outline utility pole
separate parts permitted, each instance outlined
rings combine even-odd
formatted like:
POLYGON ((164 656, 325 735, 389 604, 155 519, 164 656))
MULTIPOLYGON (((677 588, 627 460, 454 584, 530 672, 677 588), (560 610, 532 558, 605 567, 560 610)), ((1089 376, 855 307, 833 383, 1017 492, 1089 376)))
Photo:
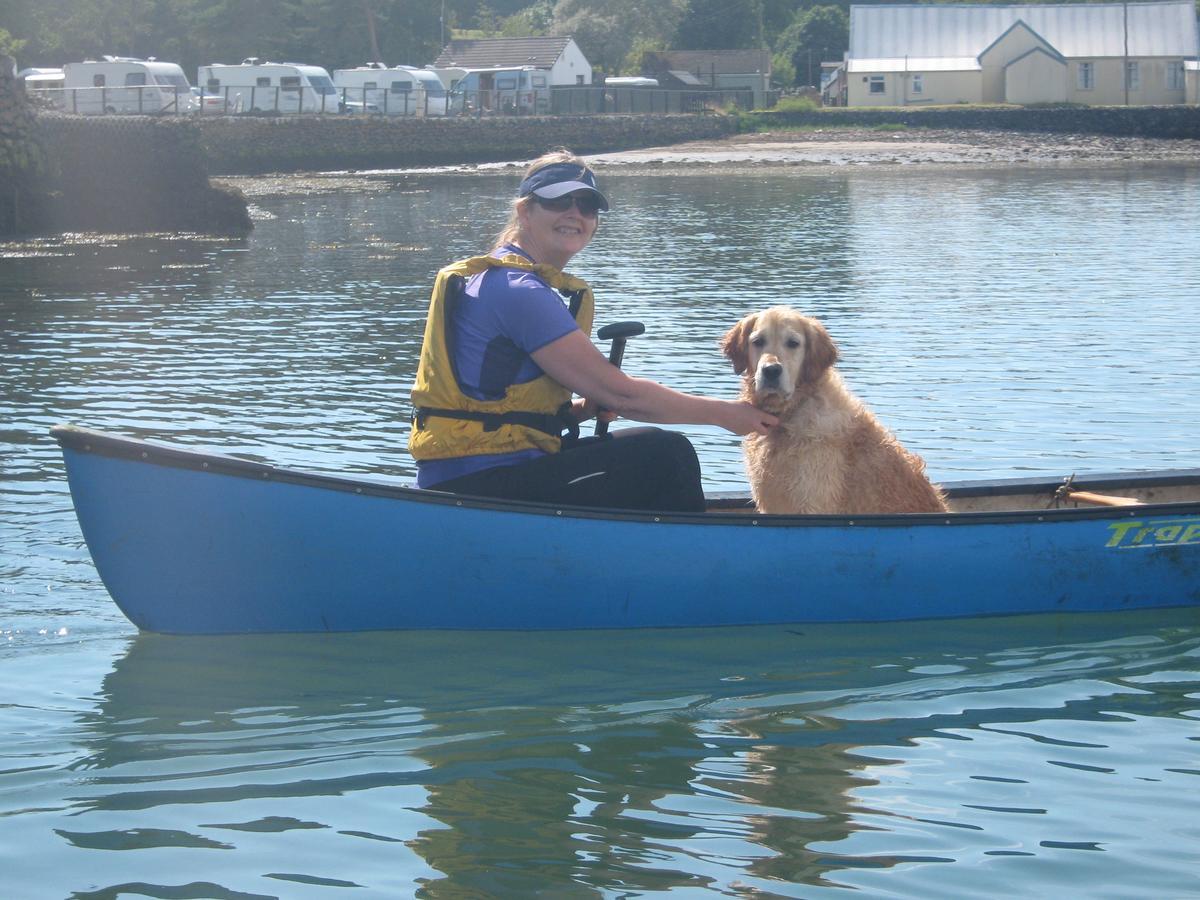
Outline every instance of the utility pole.
POLYGON ((383 62, 377 40, 374 12, 370 4, 370 0, 362 0, 362 5, 366 16, 371 53, 373 62, 383 62))
POLYGON ((1124 97, 1124 105, 1129 106, 1129 60, 1128 29, 1128 4, 1127 0, 1123 0, 1123 18, 1124 40, 1123 69, 1124 97))

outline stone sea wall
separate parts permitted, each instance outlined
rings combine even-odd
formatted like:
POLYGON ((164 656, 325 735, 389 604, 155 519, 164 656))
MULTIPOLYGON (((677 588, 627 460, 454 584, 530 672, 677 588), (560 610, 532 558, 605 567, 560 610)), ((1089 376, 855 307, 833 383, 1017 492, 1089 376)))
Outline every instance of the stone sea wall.
POLYGON ((247 174, 309 170, 388 168, 531 159, 554 147, 565 146, 581 154, 616 151, 720 137, 736 131, 736 122, 728 117, 708 115, 667 116, 641 115, 456 118, 402 118, 331 116, 313 117, 217 117, 198 121, 203 149, 212 174, 247 174))
POLYGON ((949 130, 994 130, 1028 132, 1089 134, 1151 138, 1200 139, 1200 107, 1176 105, 1159 107, 1086 107, 1064 106, 1027 107, 835 108, 806 111, 764 111, 741 114, 743 130, 792 126, 808 126, 832 128, 870 127, 891 124, 949 130))

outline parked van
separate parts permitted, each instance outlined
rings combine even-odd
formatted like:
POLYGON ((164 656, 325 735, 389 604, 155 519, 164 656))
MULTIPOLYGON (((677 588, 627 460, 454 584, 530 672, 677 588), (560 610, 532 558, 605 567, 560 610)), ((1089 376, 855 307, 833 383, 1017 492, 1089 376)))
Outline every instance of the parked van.
POLYGON ((285 114, 338 113, 338 93, 327 71, 321 67, 302 64, 265 62, 257 58, 247 58, 237 65, 216 63, 198 67, 197 82, 204 96, 215 95, 222 97, 224 111, 232 113, 258 111, 285 114))
POLYGON ((191 87, 180 65, 151 58, 145 59, 105 56, 100 59, 66 64, 63 69, 64 77, 61 107, 66 111, 83 114, 113 113, 140 114, 185 113, 192 109, 191 87))
POLYGON ((454 90, 452 100, 455 110, 509 114, 545 114, 549 112, 551 100, 549 70, 527 67, 470 69, 454 90))
POLYGON ((333 80, 343 112, 363 112, 398 116, 415 115, 443 116, 447 114, 447 92, 441 80, 431 71, 410 66, 387 67, 379 62, 351 69, 334 70, 333 80))

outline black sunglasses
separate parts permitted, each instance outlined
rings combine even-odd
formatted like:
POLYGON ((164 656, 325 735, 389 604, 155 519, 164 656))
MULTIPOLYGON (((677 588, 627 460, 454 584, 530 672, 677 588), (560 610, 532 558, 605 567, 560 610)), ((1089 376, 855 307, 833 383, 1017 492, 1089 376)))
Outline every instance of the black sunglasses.
POLYGON ((600 199, 592 192, 580 192, 565 195, 554 198, 544 198, 535 194, 531 195, 534 201, 547 210, 558 213, 566 212, 574 205, 581 215, 590 218, 596 217, 601 209, 600 199))

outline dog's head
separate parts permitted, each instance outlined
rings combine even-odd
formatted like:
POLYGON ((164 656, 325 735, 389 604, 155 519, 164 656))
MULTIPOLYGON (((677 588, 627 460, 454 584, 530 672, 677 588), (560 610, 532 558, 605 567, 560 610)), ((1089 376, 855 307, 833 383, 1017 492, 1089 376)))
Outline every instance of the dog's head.
POLYGON ((818 321, 787 307, 773 307, 762 312, 749 315, 741 320, 724 336, 721 346, 737 374, 745 374, 746 382, 755 404, 769 411, 781 410, 797 391, 820 380, 838 359, 838 350, 830 335, 818 321))

